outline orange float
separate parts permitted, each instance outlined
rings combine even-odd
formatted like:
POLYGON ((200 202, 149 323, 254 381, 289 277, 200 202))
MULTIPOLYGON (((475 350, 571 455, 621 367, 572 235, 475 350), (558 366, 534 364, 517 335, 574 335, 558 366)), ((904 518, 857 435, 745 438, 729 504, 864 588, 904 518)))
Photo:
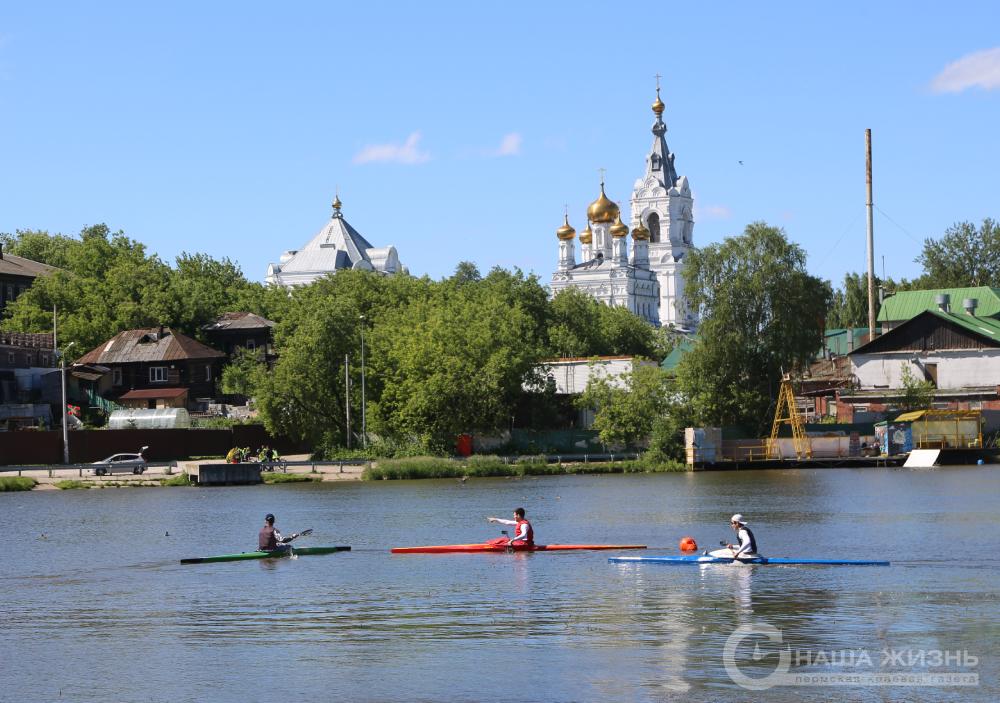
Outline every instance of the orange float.
POLYGON ((685 552, 692 552, 697 550, 698 548, 697 544, 693 537, 687 536, 682 537, 679 543, 679 547, 680 551, 685 552))

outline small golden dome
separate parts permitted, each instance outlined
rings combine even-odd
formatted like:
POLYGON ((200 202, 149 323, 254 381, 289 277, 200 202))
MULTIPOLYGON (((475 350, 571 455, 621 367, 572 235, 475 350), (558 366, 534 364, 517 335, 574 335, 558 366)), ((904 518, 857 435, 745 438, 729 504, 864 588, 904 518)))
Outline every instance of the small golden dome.
POLYGON ((629 232, 628 227, 622 222, 619 211, 616 223, 612 225, 609 229, 610 234, 615 238, 625 237, 629 232))
POLYGON ((591 203, 587 211, 588 221, 596 223, 606 223, 613 222, 619 215, 619 206, 605 196, 604 185, 602 182, 601 187, 601 193, 598 199, 591 203))
POLYGON ((340 211, 342 207, 342 203, 339 198, 339 194, 336 194, 332 206, 336 211, 340 211))
POLYGON ((592 240, 593 234, 588 222, 586 229, 581 232, 579 236, 580 242, 583 244, 591 244, 592 240))
POLYGON ((632 231, 632 236, 634 240, 638 240, 647 241, 650 239, 650 233, 648 229, 644 227, 640 219, 639 223, 632 231))
POLYGON ((657 91, 657 96, 656 100, 652 105, 652 110, 657 116, 661 116, 664 111, 665 106, 661 99, 660 100, 659 91, 657 91))
POLYGON ((576 231, 568 222, 568 214, 567 214, 564 221, 564 225, 557 229, 556 233, 559 240, 566 241, 571 240, 574 238, 576 231))

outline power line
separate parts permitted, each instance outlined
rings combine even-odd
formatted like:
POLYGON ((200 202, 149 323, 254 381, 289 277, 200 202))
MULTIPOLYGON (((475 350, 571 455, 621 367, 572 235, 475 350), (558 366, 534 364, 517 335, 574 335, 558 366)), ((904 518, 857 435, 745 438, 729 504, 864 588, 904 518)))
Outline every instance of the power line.
POLYGON ((923 241, 919 240, 906 229, 883 211, 876 205, 872 205, 876 210, 890 222, 893 224, 909 237, 917 244, 923 245, 923 241))

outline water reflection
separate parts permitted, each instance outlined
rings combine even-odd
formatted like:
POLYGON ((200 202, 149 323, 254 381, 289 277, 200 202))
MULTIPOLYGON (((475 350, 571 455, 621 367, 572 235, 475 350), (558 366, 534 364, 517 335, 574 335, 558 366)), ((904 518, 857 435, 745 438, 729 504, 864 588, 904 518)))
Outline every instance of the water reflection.
MULTIPOLYGON (((929 644, 982 654, 983 695, 997 694, 995 636, 1000 626, 995 574, 1000 560, 1000 524, 995 507, 1000 481, 992 471, 923 474, 817 471, 744 474, 557 478, 518 482, 486 481, 329 486, 99 492, 105 495, 29 494, 15 497, 18 519, 11 527, 20 558, 5 563, 6 606, 0 632, 7 644, 0 688, 10 700, 81 700, 242 701, 241 690, 260 698, 308 700, 494 700, 510 697, 512 684, 529 700, 748 700, 725 673, 720 656, 727 637, 742 624, 763 620, 781 629, 792 647, 882 647, 929 644), (722 565, 676 566, 608 564, 603 553, 390 556, 388 546, 440 542, 449 533, 459 542, 494 536, 470 527, 470 517, 489 513, 498 504, 525 504, 548 542, 638 542, 672 546, 683 533, 710 542, 735 503, 755 517, 756 533, 770 555, 807 556, 804 539, 818 530, 828 538, 822 556, 885 557, 888 551, 910 565, 883 569, 722 565), (179 557, 239 551, 263 513, 278 510, 290 524, 316 527, 312 544, 353 544, 354 552, 317 557, 179 566, 179 557), (18 675, 41 661, 60 662, 45 678, 29 681, 18 675), (915 547, 914 521, 934 524, 915 547), (260 667, 260 661, 282 661, 283 667, 260 667)), ((827 700, 829 691, 776 690, 768 700, 827 700)), ((949 700, 951 691, 920 690, 922 700, 949 700)), ((880 699, 885 692, 856 691, 861 699, 880 699)))

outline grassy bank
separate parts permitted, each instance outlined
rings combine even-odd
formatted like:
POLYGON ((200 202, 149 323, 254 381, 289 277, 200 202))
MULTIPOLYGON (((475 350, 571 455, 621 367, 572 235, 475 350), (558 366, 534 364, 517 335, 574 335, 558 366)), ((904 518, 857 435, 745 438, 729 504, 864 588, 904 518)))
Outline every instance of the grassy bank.
POLYGON ((655 462, 641 459, 629 461, 550 464, 542 457, 523 457, 515 463, 506 463, 497 456, 477 455, 464 460, 429 456, 379 460, 377 465, 366 468, 361 476, 365 480, 399 480, 403 479, 526 476, 617 473, 653 473, 687 471, 685 464, 674 462, 655 462))
POLYGON ((305 474, 270 472, 262 472, 261 477, 264 483, 271 484, 303 482, 322 481, 322 475, 318 473, 309 473, 305 474))
POLYGON ((19 476, 7 476, 5 477, 0 477, 0 492, 21 491, 27 491, 32 489, 37 483, 34 478, 19 476))
POLYGON ((61 480, 55 482, 53 485, 62 490, 85 489, 91 488, 94 484, 86 481, 76 480, 61 480))

